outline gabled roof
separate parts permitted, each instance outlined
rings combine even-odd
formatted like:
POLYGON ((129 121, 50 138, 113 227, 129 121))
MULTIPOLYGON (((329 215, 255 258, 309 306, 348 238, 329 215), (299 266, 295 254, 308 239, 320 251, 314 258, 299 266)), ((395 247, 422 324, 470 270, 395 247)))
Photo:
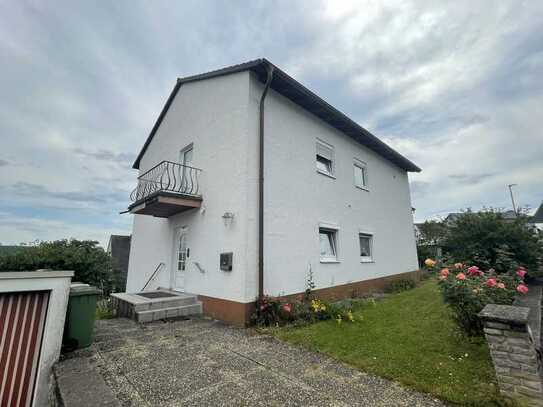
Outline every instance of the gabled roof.
POLYGON ((274 67, 274 75, 270 87, 284 96, 327 123, 403 169, 412 172, 421 172, 420 168, 397 152, 375 136, 352 120, 284 72, 265 59, 258 59, 244 63, 201 74, 178 79, 176 84, 149 135, 142 149, 138 155, 133 165, 133 169, 139 169, 140 162, 155 133, 158 129, 176 95, 182 85, 187 83, 221 76, 244 71, 252 71, 263 84, 266 80, 268 67, 274 67))
POLYGON ((533 216, 532 215, 531 222, 534 223, 543 223, 543 202, 542 202, 537 210, 533 216))

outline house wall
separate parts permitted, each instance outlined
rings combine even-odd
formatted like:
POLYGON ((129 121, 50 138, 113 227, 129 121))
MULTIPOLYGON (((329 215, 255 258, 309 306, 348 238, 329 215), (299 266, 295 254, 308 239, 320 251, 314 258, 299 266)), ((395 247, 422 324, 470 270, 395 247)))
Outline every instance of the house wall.
MULTIPOLYGON (((315 284, 318 289, 389 276, 418 269, 408 179, 406 172, 323 122, 274 91, 270 91, 266 100, 265 139, 265 208, 264 285, 266 295, 286 295, 305 291, 309 267, 313 270, 315 284), (338 225, 339 263, 320 263, 318 229, 321 222, 338 225), (335 179, 316 172, 316 138, 335 146, 335 179), (358 232, 373 233, 373 263, 360 263, 358 232), (368 191, 355 187, 353 176, 353 162, 355 158, 367 163, 368 191)), ((259 94, 263 86, 253 78, 251 82, 252 94, 259 94)), ((255 296, 257 292, 253 284, 251 295, 255 296)))
POLYGON ((140 165, 140 174, 163 160, 178 162, 180 150, 194 142, 193 166, 203 169, 200 182, 203 197, 202 208, 190 210, 167 219, 155 218, 143 215, 135 215, 134 219, 127 288, 128 292, 140 291, 160 261, 167 265, 154 282, 154 286, 170 287, 173 264, 174 237, 176 229, 183 226, 189 228, 188 245, 190 253, 185 274, 185 291, 204 296, 242 302, 254 301, 254 297, 247 297, 246 284, 247 271, 257 269, 256 247, 257 241, 256 194, 257 138, 248 132, 249 72, 236 74, 183 84, 142 159, 140 165), (221 271, 219 265, 219 253, 233 251, 233 270, 228 272, 221 271), (234 212, 234 221, 226 227, 222 216, 225 212, 234 212), (194 262, 199 263, 205 271, 201 273, 194 262))
MULTIPOLYGON (((304 291, 309 268, 313 271, 317 290, 338 286, 344 291, 353 287, 378 287, 382 278, 409 272, 418 269, 407 173, 271 90, 266 100, 265 115, 265 174, 264 283, 266 295, 288 295, 304 291), (339 263, 323 265, 319 258, 319 222, 338 225, 339 263), (315 160, 316 138, 335 146, 335 179, 317 173, 315 160), (358 235, 360 231, 373 233, 373 263, 360 263, 358 235), (367 163, 369 191, 365 191, 353 186, 353 158, 367 163), (363 281, 368 284, 354 284, 363 281)), ((184 226, 189 228, 188 246, 191 251, 185 278, 185 291, 200 295, 211 315, 237 307, 220 299, 246 304, 255 300, 258 292, 258 105, 263 87, 248 71, 236 74, 183 84, 140 163, 141 173, 163 160, 178 161, 179 150, 194 142, 194 166, 202 169, 201 188, 203 196, 202 208, 190 210, 167 219, 135 215, 127 287, 128 292, 139 291, 161 261, 167 265, 152 285, 171 288, 175 229, 184 226), (227 251, 234 252, 233 272, 222 272, 219 267, 219 253, 227 251), (234 212, 233 224, 226 226, 222 218, 224 212, 234 212), (203 273, 194 265, 196 261, 203 267, 203 273)))

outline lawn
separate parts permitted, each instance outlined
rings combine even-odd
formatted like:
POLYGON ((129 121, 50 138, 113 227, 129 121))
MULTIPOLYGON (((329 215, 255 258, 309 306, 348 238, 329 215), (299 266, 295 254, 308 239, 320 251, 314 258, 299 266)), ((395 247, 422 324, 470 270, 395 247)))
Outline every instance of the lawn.
POLYGON ((367 302, 355 311, 356 323, 326 321, 303 327, 278 328, 271 332, 281 339, 323 353, 367 372, 397 381, 408 387, 432 394, 441 399, 463 405, 490 406, 503 404, 498 394, 495 377, 487 345, 484 339, 465 339, 457 330, 446 307, 442 301, 436 282, 428 280, 415 289, 396 294, 374 303, 367 302))

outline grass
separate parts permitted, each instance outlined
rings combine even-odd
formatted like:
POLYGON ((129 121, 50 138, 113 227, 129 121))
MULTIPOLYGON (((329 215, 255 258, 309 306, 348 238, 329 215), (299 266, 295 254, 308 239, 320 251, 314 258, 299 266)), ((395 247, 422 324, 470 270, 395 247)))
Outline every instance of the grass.
POLYGON ((97 301, 96 310, 96 318, 97 320, 104 319, 108 319, 115 318, 115 314, 112 308, 111 301, 110 299, 100 299, 97 301))
POLYGON ((474 406, 499 406, 505 403, 498 394, 495 376, 487 345, 484 338, 468 339, 461 335, 451 319, 448 309, 443 303, 436 282, 428 279, 417 288, 394 295, 375 303, 367 302, 355 311, 356 322, 338 324, 334 321, 326 321, 302 327, 275 328, 272 333, 281 339, 325 354, 367 372, 397 381, 408 387, 437 396, 442 399, 456 404, 474 406))

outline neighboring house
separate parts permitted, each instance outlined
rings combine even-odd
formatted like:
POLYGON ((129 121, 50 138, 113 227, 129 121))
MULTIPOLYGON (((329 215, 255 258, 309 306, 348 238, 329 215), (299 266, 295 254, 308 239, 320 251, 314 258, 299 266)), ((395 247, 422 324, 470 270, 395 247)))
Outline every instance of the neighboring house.
POLYGON ((120 276, 120 285, 119 289, 122 291, 126 291, 126 285, 128 269, 131 241, 131 236, 119 235, 111 235, 108 243, 107 252, 112 258, 114 265, 114 271, 120 276))
POLYGON ((543 202, 542 202, 539 207, 536 211, 534 215, 530 218, 529 223, 531 225, 541 231, 543 231, 543 202))
POLYGON ((261 59, 223 69, 178 80, 133 166, 139 173, 138 187, 132 193, 133 204, 128 207, 134 218, 127 288, 127 292, 139 292, 152 281, 152 288, 163 287, 198 295, 205 314, 230 322, 245 323, 254 308, 255 301, 260 295, 285 296, 304 292, 310 269, 318 295, 330 299, 347 297, 382 287, 394 278, 413 278, 419 276, 408 177, 408 172, 421 171, 418 167, 265 59, 261 59))

